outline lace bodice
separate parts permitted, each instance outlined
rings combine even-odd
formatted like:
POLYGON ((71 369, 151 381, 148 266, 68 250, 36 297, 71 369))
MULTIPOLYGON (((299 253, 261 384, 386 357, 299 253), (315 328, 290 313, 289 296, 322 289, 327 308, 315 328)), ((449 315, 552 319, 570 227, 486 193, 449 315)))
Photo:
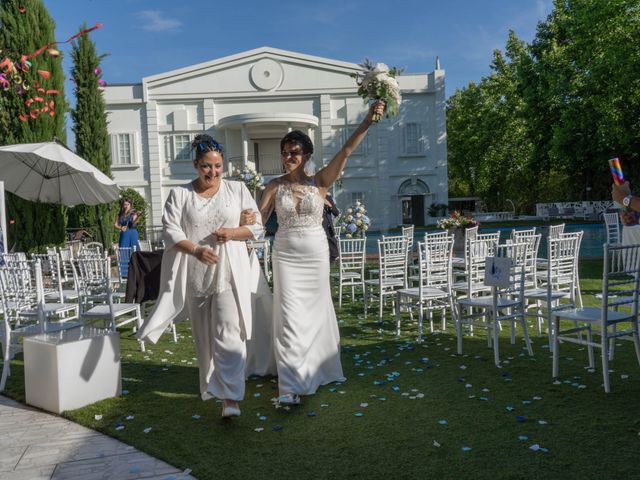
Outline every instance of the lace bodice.
POLYGON ((278 228, 284 230, 322 226, 322 219, 324 200, 316 186, 310 185, 302 185, 281 183, 278 187, 275 202, 275 208, 278 220, 278 228))

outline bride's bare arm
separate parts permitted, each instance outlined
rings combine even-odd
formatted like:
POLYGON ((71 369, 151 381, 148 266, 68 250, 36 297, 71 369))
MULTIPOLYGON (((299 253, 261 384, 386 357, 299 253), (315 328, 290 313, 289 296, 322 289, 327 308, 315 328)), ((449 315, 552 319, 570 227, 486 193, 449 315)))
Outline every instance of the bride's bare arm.
POLYGON ((347 159, 351 154, 360 144, 365 137, 369 128, 373 122, 372 118, 375 113, 382 115, 384 111, 385 104, 379 101, 371 105, 365 118, 339 151, 328 164, 315 174, 316 184, 319 187, 328 188, 335 182, 345 167, 347 159))

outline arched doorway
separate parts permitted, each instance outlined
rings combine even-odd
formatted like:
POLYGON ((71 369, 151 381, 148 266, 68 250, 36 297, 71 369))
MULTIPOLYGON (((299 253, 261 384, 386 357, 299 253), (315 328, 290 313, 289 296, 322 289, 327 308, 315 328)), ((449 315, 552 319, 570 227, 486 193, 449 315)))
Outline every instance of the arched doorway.
POLYGON ((418 179, 408 179, 401 184, 398 190, 398 194, 401 204, 401 215, 403 224, 412 224, 417 226, 421 226, 425 225, 425 197, 430 193, 429 188, 426 183, 418 179))

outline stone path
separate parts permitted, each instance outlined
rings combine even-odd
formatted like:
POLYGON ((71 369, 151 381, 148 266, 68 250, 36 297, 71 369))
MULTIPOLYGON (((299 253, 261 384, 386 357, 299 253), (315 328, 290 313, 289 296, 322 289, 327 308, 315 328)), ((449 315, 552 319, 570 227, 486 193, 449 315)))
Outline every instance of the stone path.
POLYGON ((117 440, 64 419, 29 407, 0 395, 0 480, 84 480, 113 479, 186 480, 194 477, 117 440))

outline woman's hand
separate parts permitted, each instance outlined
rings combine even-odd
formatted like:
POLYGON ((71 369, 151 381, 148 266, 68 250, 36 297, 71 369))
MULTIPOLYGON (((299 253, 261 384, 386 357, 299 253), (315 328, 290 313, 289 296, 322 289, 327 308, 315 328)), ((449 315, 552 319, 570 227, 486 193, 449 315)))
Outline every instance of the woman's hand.
POLYGON ((128 227, 127 229, 127 226, 121 226, 120 229, 121 227, 121 232, 123 232, 127 231, 128 227))
POLYGON ((195 254, 196 257, 199 261, 208 265, 212 265, 217 263, 219 258, 214 252, 214 250, 208 247, 198 247, 195 254))
POLYGON ((612 199, 616 202, 622 204, 623 199, 631 193, 629 183, 630 182, 626 181, 621 185, 612 184, 612 199))
POLYGON ((379 100, 373 103, 370 107, 365 120, 369 125, 373 122, 373 118, 377 115, 379 119, 384 113, 386 105, 383 101, 379 100))
POLYGON ((250 209, 245 209, 247 210, 242 210, 239 225, 241 226, 250 225, 254 225, 256 222, 256 213, 250 209))
POLYGON ((216 238, 216 242, 222 244, 228 242, 226 241, 234 240, 234 229, 230 228, 221 228, 213 232, 216 238))

